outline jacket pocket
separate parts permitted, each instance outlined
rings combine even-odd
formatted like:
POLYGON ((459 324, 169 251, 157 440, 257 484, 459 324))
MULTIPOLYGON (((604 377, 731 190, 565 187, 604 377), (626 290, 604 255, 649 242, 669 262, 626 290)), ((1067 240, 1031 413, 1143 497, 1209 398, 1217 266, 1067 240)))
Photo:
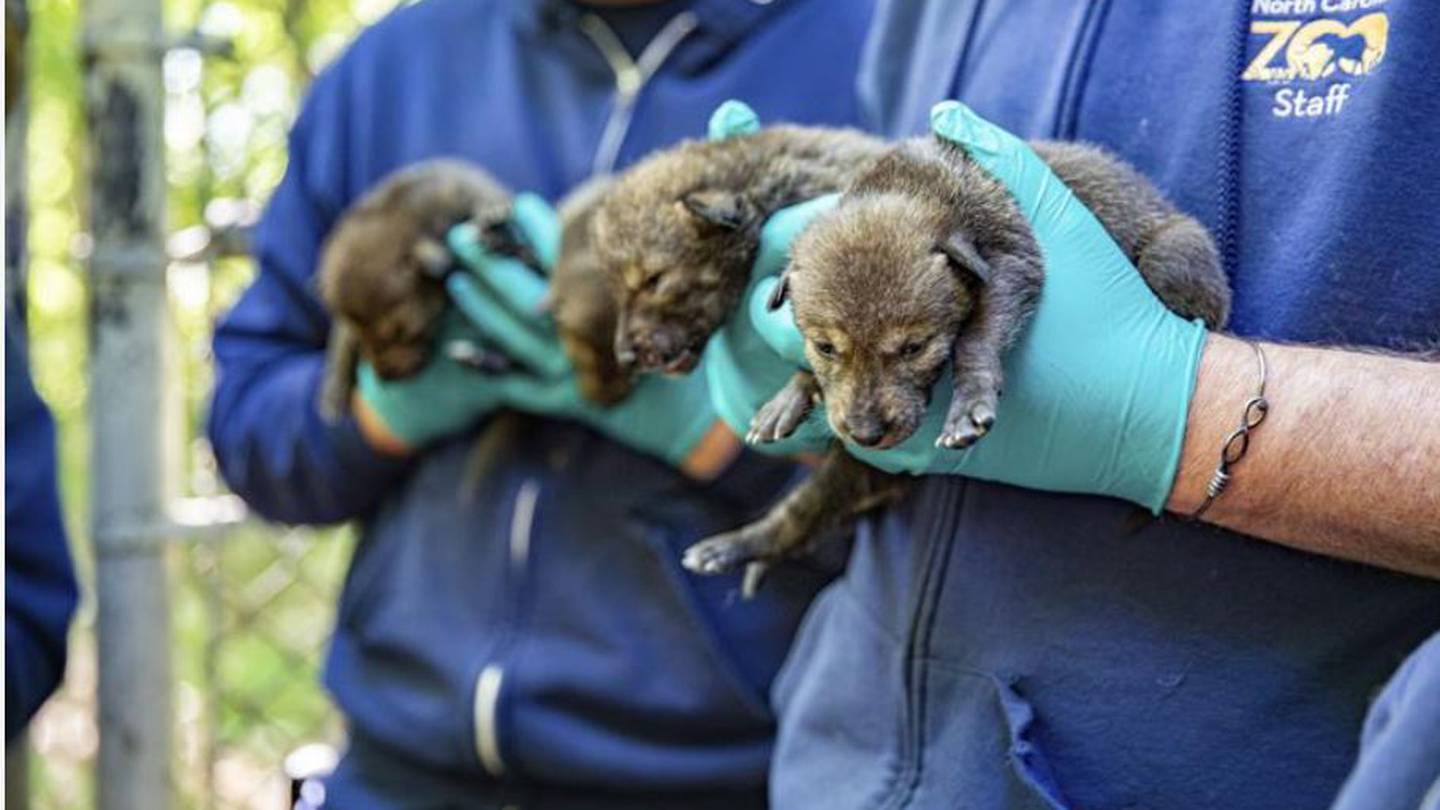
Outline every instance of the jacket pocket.
POLYGON ((999 810, 1069 810, 1070 806, 1061 791, 1048 762, 1035 737, 1038 720, 1034 708, 1016 689, 1016 680, 932 660, 921 662, 925 667, 916 714, 919 742, 911 789, 892 806, 927 810, 976 807, 999 810))
POLYGON ((386 538, 376 536, 365 527, 359 527, 348 571, 341 590, 336 617, 338 627, 357 635, 363 635, 363 631, 379 604, 386 600, 388 581, 382 574, 393 565, 398 553, 395 542, 386 542, 386 538))
POLYGON ((1011 680, 922 658, 906 663, 906 647, 902 639, 884 630, 854 598, 843 581, 826 589, 812 609, 773 691, 781 723, 771 781, 774 805, 792 810, 942 810, 979 807, 988 810, 1070 810, 1035 736, 1036 714, 1011 680))
POLYGON ((342 598, 326 679, 351 727, 360 735, 430 766, 471 774, 484 771, 474 731, 478 672, 498 654, 508 636, 511 597, 507 547, 489 540, 500 533, 495 515, 506 515, 511 492, 508 481, 499 482, 480 504, 457 506, 455 484, 469 448, 457 444, 430 457, 367 527, 355 554, 342 598))

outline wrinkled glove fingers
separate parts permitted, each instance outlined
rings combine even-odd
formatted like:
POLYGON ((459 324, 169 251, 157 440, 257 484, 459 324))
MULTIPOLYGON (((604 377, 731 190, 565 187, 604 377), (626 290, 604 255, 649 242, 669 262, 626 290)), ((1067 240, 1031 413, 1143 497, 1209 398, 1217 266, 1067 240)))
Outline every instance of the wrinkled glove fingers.
POLYGON ((521 193, 514 198, 511 214, 511 222, 533 251, 545 270, 553 267, 558 258, 561 228, 556 211, 548 202, 535 194, 521 193))
MULTIPOLYGON (((475 328, 518 363, 543 376, 554 377, 565 374, 568 369, 568 362, 550 330, 543 329, 536 319, 522 317, 493 298, 489 290, 481 286, 475 278, 465 273, 454 273, 447 280, 447 288, 454 303, 475 328)), ((542 289, 544 284, 536 278, 542 289)))

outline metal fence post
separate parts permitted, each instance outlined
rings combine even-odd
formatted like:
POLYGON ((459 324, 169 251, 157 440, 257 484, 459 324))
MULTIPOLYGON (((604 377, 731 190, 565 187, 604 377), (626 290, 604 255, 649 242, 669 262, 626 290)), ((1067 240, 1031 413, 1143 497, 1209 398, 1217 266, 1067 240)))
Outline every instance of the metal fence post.
POLYGON ((101 810, 165 810, 172 805, 171 759, 172 743, 170 623, 165 555, 167 480, 166 392, 164 342, 167 331, 164 234, 166 185, 163 161, 162 9, 160 0, 86 0, 84 46, 87 59, 86 94, 91 182, 91 284, 90 387, 92 536, 96 559, 100 747, 98 769, 98 802, 101 810))

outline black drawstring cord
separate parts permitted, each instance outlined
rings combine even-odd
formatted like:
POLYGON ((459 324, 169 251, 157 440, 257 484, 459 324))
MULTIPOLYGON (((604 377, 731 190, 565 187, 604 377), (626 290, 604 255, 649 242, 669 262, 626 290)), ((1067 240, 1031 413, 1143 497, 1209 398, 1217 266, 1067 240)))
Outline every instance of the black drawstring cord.
POLYGON ((1239 254, 1239 233, 1241 222, 1242 145, 1244 114, 1244 87, 1241 77, 1246 65, 1251 5, 1250 0, 1237 0, 1238 7, 1232 32, 1229 91, 1219 133, 1219 150, 1217 197, 1217 216, 1215 232, 1225 271, 1233 278, 1238 268, 1239 254))

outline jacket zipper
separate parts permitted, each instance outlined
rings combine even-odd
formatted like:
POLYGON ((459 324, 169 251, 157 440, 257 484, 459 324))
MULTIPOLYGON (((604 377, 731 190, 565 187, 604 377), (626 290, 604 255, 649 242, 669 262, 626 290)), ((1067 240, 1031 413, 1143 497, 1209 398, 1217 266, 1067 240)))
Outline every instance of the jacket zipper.
POLYGON ((1097 0, 1086 7, 1068 61, 1062 84, 1061 96, 1056 106, 1055 117, 1052 130, 1054 139, 1062 140, 1075 140, 1078 124, 1078 114, 1088 82, 1098 43, 1109 12, 1110 0, 1097 0))
MULTIPOLYGON (((602 175, 612 172, 632 121, 635 104, 642 89, 673 51, 698 25, 698 18, 688 10, 672 18, 648 44, 638 60, 632 59, 613 30, 594 14, 583 15, 579 24, 581 30, 598 49, 615 75, 616 99, 605 127, 592 164, 592 173, 602 175)), ((507 772, 500 738, 498 718, 505 676, 503 664, 492 662, 482 668, 475 682, 472 704, 476 756, 488 775, 497 779, 507 772)), ((538 479, 530 478, 523 482, 515 498, 509 532, 509 559, 518 590, 527 571, 540 486, 538 479)))
MULTIPOLYGON (((506 773, 507 767, 502 754, 498 717, 505 675, 503 664, 493 661, 482 668, 476 679, 472 699, 472 712, 476 755, 484 770, 493 778, 498 779, 506 773)), ((515 497, 511 518, 509 536, 509 557, 514 580, 514 591, 521 589, 527 571, 534 526, 534 519, 541 489, 538 478, 528 478, 521 485, 515 497)), ((508 638, 498 646, 502 651, 508 644, 508 638)), ((512 616, 512 624, 519 619, 512 616)))
POLYGON ((954 526, 963 509, 963 501, 969 488, 969 482, 955 482, 945 485, 931 504, 933 512, 922 535, 927 541, 923 544, 912 544, 913 551, 925 554, 910 615, 911 619, 906 645, 904 669, 905 693, 899 766, 891 781, 891 792, 878 806, 884 810, 897 810, 908 807, 919 787, 923 767, 928 660, 931 638, 954 544, 954 526))
POLYGON ((684 39, 698 27, 698 19, 693 12, 685 11, 671 18, 645 47, 638 60, 632 58, 615 32, 598 15, 586 14, 579 21, 579 28, 599 50, 615 76, 616 97, 592 163, 592 174, 603 175, 613 172, 622 146, 632 122, 635 104, 643 88, 684 39))

